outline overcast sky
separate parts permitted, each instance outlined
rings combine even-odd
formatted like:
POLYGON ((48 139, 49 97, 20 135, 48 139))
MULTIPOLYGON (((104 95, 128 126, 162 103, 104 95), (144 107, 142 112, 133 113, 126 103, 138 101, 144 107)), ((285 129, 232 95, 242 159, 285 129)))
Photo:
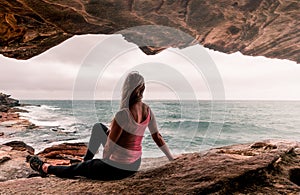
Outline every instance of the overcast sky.
MULTIPOLYGON (((131 70, 137 70, 145 76, 146 84, 145 99, 174 99, 183 98, 212 99, 212 84, 209 80, 215 80, 218 85, 223 84, 225 91, 226 100, 300 100, 300 64, 286 60, 270 59, 263 57, 254 57, 244 56, 240 53, 230 54, 225 54, 207 49, 201 50, 200 46, 194 46, 184 50, 174 49, 168 49, 154 56, 148 56, 143 53, 134 45, 127 42, 119 35, 110 36, 104 35, 83 35, 74 37, 34 58, 25 61, 12 59, 0 56, 1 69, 0 74, 0 91, 9 94, 18 99, 73 99, 74 95, 79 99, 105 99, 118 98, 121 84, 125 74, 131 70), (180 53, 183 51, 195 55, 200 51, 211 57, 214 63, 211 67, 216 66, 211 74, 207 74, 196 68, 197 64, 180 53), (219 73, 222 79, 216 81, 219 73), (95 67, 90 70, 86 67, 95 67)), ((209 64, 212 62, 204 61, 203 63, 209 64)))

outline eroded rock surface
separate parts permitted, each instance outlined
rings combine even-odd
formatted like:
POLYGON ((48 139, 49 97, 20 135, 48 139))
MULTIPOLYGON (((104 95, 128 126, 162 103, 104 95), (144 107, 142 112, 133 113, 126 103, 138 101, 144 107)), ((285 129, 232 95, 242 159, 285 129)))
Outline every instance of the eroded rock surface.
MULTIPOLYGON (((36 174, 28 165, 25 161, 27 155, 33 154, 34 153, 34 149, 26 144, 22 142, 16 141, 1 145, 0 146, 0 179, 1 183, 3 181, 16 179, 21 178, 26 178, 30 176, 32 174, 36 174)), ((2 191, 1 189, 1 193, 2 195, 2 191)))
MULTIPOLYGON (((1 192, 5 194, 10 193, 35 194, 35 193, 48 194, 83 194, 81 193, 95 194, 199 194, 299 194, 300 190, 299 182, 300 158, 300 144, 296 142, 276 140, 255 143, 235 145, 210 150, 204 153, 184 154, 174 161, 158 167, 156 166, 151 169, 143 170, 129 178, 117 181, 103 181, 89 180, 84 178, 72 179, 63 179, 52 176, 45 178, 36 177, 11 180, 0 183, 1 192)), ((9 164, 9 159, 5 163, 9 164)))
MULTIPOLYGON (((228 53, 239 51, 247 55, 261 55, 273 58, 289 59, 300 63, 300 32, 299 28, 300 22, 300 0, 294 0, 213 0, 209 1, 193 0, 113 0, 70 0, 66 1, 48 0, 11 0, 0 2, 0 53, 6 56, 19 59, 27 59, 37 55, 75 35, 82 34, 112 34, 121 30, 142 25, 161 25, 171 27, 189 34, 206 47, 228 53)), ((158 34, 146 32, 135 33, 129 30, 122 33, 127 40, 138 44, 145 53, 154 54, 168 47, 185 47, 196 43, 191 40, 182 39, 181 33, 173 34, 165 31, 158 34)))

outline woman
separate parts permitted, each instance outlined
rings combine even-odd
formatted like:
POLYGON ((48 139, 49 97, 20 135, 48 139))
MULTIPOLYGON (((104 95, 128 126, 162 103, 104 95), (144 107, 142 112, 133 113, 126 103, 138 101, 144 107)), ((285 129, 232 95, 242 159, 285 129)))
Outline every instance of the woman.
POLYGON ((110 131, 105 125, 98 123, 93 126, 88 148, 88 149, 83 162, 69 166, 53 166, 42 161, 36 156, 31 156, 27 159, 29 162, 31 167, 42 175, 53 174, 60 177, 65 177, 84 176, 89 178, 107 180, 125 178, 135 173, 140 167, 142 151, 141 143, 146 127, 148 127, 151 133, 153 139, 157 145, 164 153, 170 161, 174 159, 158 130, 155 117, 149 106, 142 102, 143 94, 145 88, 144 79, 138 72, 130 72, 123 84, 122 93, 122 97, 120 109, 116 114, 112 122, 110 131), (93 159, 94 155, 100 146, 102 143, 104 147, 103 154, 103 159, 93 159))

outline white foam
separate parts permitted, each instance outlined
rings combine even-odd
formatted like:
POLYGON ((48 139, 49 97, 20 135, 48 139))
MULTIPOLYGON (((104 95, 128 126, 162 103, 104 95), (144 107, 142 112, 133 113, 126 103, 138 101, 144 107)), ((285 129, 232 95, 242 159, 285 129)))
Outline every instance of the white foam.
POLYGON ((51 110, 60 110, 61 108, 53 106, 43 105, 41 105, 40 108, 51 110))
POLYGON ((27 113, 20 113, 21 118, 26 119, 38 126, 47 127, 57 127, 61 126, 65 128, 74 123, 75 123, 75 119, 73 117, 67 116, 64 115, 58 112, 61 108, 53 106, 43 105, 39 106, 26 106, 23 108, 29 112, 27 113))
POLYGON ((40 120, 29 119, 30 121, 31 122, 38 126, 49 127, 58 127, 59 125, 59 124, 57 121, 53 122, 49 121, 38 121, 40 120))

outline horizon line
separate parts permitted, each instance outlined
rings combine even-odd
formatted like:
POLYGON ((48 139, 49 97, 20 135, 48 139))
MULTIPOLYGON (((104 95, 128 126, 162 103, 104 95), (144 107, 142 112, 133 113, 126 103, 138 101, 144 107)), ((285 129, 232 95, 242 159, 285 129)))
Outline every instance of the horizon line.
MULTIPOLYGON (((210 99, 179 99, 181 100, 175 99, 144 99, 144 101, 300 101, 300 99, 223 99, 225 100, 219 99, 214 100, 210 99)), ((44 101, 42 100, 47 101, 119 101, 122 99, 112 99, 114 100, 108 99, 70 99, 17 99, 20 101, 39 101, 37 100, 44 101)))

